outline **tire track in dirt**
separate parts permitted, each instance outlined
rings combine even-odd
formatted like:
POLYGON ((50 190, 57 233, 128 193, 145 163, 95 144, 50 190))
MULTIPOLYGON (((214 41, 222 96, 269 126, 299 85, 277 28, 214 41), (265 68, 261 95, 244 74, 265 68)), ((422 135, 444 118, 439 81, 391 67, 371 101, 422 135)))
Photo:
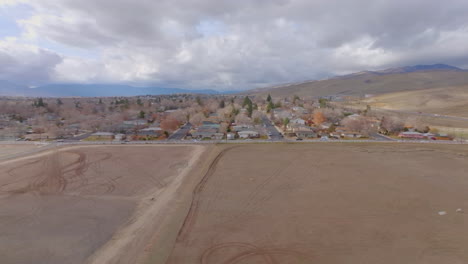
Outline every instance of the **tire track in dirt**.
POLYGON ((225 264, 235 264, 253 257, 261 257, 264 264, 277 264, 281 263, 274 258, 274 255, 290 256, 296 259, 305 260, 310 260, 310 256, 307 255, 292 249, 274 248, 264 248, 258 247, 252 244, 239 242, 231 242, 229 243, 223 243, 212 246, 205 250, 201 256, 199 260, 199 264, 210 264, 209 258, 217 251, 222 249, 231 248, 245 249, 234 255, 226 258, 225 260, 221 262, 217 261, 216 264, 220 263, 225 264))
MULTIPOLYGON (((93 166, 100 166, 100 163, 111 158, 112 158, 112 154, 107 152, 97 153, 104 156, 92 161, 88 161, 86 154, 81 151, 68 151, 67 153, 75 154, 78 155, 78 159, 72 163, 67 165, 64 174, 68 173, 73 172, 73 174, 70 179, 71 180, 78 179, 78 184, 77 189, 82 188, 88 185, 88 177, 84 174, 93 166)), ((115 188, 116 182, 109 175, 107 178, 108 182, 101 185, 105 186, 105 193, 112 193, 115 188)), ((97 169, 95 170, 99 173, 97 169)))
POLYGON ((206 173, 198 184, 195 188, 193 192, 191 205, 189 211, 179 232, 176 239, 177 242, 181 242, 185 241, 188 235, 192 229, 196 219, 198 212, 200 201, 200 196, 205 187, 207 182, 215 172, 217 165, 219 161, 225 154, 229 150, 240 146, 232 146, 224 149, 217 155, 211 164, 210 164, 206 173))
MULTIPOLYGON (((13 177, 17 177, 15 170, 39 163, 42 163, 38 173, 34 174, 30 177, 5 184, 0 188, 23 181, 32 181, 27 186, 8 191, 11 194, 32 193, 41 195, 50 194, 60 194, 64 192, 67 187, 69 182, 78 178, 78 188, 86 186, 89 180, 85 177, 85 172, 88 170, 90 165, 112 158, 112 153, 105 153, 104 157, 91 162, 87 162, 87 155, 81 151, 66 151, 65 153, 77 155, 77 159, 63 166, 60 157, 61 154, 56 151, 49 155, 37 160, 25 164, 20 167, 9 169, 6 173, 13 177)), ((110 187, 106 188, 111 192, 115 187, 115 182, 110 181, 110 187)))
POLYGON ((27 186, 10 191, 10 193, 28 193, 30 192, 37 195, 54 194, 58 194, 63 192, 67 185, 67 180, 63 176, 62 169, 60 165, 59 157, 57 152, 52 153, 52 154, 41 159, 42 165, 41 171, 30 178, 34 180, 29 184, 27 186))
POLYGON ((18 179, 11 181, 8 182, 1 185, 0 186, 0 193, 7 193, 11 192, 9 191, 2 190, 5 188, 9 186, 10 185, 18 183, 29 180, 35 177, 34 176, 34 175, 26 177, 22 177, 17 175, 15 172, 16 171, 19 169, 27 166, 36 164, 42 161, 42 159, 38 159, 31 162, 25 163, 23 166, 19 167, 14 167, 5 171, 6 174, 12 178, 18 178, 18 179))
MULTIPOLYGON (((207 264, 208 262, 209 257, 216 251, 220 249, 236 247, 239 248, 245 248, 249 250, 249 251, 254 250, 259 250, 256 246, 248 243, 235 242, 231 242, 229 243, 217 244, 217 245, 210 247, 204 251, 200 258, 200 264, 207 264)), ((264 256, 264 259, 267 264, 273 263, 274 260, 269 256, 264 256)))
POLYGON ((83 152, 79 151, 67 151, 66 153, 74 154, 78 156, 78 157, 74 162, 70 163, 63 167, 63 172, 65 175, 71 172, 73 172, 72 176, 68 179, 71 180, 75 180, 73 179, 78 178, 79 183, 79 187, 78 188, 86 185, 87 183, 87 179, 84 175, 84 173, 88 168, 89 164, 86 164, 86 156, 83 152), (76 168, 73 167, 76 166, 76 168))

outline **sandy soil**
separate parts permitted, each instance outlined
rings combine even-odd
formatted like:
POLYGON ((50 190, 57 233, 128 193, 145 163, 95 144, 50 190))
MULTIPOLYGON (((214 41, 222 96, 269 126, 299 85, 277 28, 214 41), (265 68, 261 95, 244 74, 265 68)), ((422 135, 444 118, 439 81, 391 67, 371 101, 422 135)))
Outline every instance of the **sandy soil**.
POLYGON ((94 263, 117 263, 113 258, 124 251, 127 256, 135 258, 143 252, 146 239, 150 239, 153 232, 151 217, 162 207, 161 203, 170 199, 172 191, 186 174, 202 150, 200 146, 106 146, 92 147, 76 147, 64 148, 58 151, 49 151, 15 161, 0 162, 0 259, 2 264, 43 263, 82 263, 101 259, 106 261, 94 263), (105 251, 109 247, 120 250, 120 252, 105 251), (147 232, 149 236, 137 235, 147 232), (131 234, 139 238, 133 240, 131 234))
POLYGON ((468 231, 466 227, 468 206, 468 147, 463 145, 341 144, 296 144, 242 145, 220 153, 194 190, 190 207, 170 255, 166 261, 153 263, 182 264, 192 263, 207 264, 220 264, 357 263, 418 263, 431 264, 468 262, 468 231))
POLYGON ((7 158, 14 155, 27 152, 41 147, 44 145, 37 144, 39 145, 29 144, 0 144, 0 160, 3 159, 7 158))

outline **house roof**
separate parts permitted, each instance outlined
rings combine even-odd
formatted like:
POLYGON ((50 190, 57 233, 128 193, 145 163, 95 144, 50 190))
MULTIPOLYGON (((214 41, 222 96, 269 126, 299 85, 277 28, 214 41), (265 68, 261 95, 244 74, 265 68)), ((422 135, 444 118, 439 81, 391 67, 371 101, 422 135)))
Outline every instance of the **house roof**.
POLYGON ((259 132, 255 131, 251 131, 245 130, 247 131, 239 131, 238 134, 259 134, 259 132))
POLYGON ((163 130, 159 127, 150 127, 142 129, 139 131, 159 131, 163 130))
POLYGON ((313 131, 309 130, 299 130, 301 131, 297 131, 294 133, 305 134, 317 134, 313 131))
POLYGON ((114 134, 115 133, 107 132, 95 132, 97 133, 93 133, 92 136, 113 136, 114 134))

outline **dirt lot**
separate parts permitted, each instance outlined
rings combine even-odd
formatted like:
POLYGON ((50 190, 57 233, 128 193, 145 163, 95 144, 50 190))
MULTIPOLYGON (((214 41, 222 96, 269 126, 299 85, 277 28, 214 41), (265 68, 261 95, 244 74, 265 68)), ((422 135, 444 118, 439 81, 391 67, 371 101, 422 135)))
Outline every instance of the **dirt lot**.
POLYGON ((177 236, 176 242, 168 259, 160 263, 175 264, 221 264, 356 263, 422 263, 426 264, 455 263, 468 263, 468 218, 468 145, 352 144, 312 144, 242 145, 222 152, 214 161, 194 191, 190 209, 177 236))
POLYGON ((124 253, 126 257, 135 259, 151 237, 156 209, 165 209, 160 204, 170 199, 165 189, 174 188, 174 182, 181 182, 180 175, 188 170, 203 147, 181 146, 113 146, 101 147, 71 147, 35 155, 30 158, 0 163, 0 263, 5 264, 48 263, 67 264, 91 262, 100 263, 118 263, 115 258, 131 263, 118 255, 124 253), (129 232, 139 238, 133 239, 129 232))
POLYGON ((10 156, 26 152, 42 147, 44 145, 24 144, 0 144, 0 159, 2 159, 10 157, 10 156))

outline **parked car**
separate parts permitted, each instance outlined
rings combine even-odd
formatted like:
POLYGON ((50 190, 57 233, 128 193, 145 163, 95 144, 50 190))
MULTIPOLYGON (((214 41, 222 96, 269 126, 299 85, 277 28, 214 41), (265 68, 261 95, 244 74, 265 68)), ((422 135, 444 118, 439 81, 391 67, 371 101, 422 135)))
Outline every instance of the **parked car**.
POLYGON ((304 139, 300 138, 296 138, 296 141, 302 141, 304 139))

